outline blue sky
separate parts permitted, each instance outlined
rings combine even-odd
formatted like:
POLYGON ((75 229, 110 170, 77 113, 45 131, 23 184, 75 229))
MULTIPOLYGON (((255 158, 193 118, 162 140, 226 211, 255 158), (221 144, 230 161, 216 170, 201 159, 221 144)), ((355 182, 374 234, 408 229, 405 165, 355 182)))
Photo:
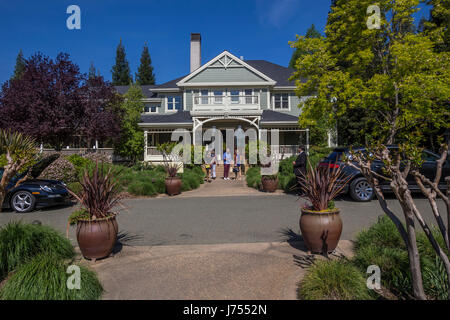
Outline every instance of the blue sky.
POLYGON ((325 26, 331 0, 229 0, 225 1, 211 0, 186 1, 166 0, 48 0, 33 1, 15 0, 11 1, 1 0, 0 5, 0 37, 2 46, 0 52, 0 83, 9 79, 13 71, 18 50, 22 49, 26 58, 39 50, 53 58, 59 52, 67 52, 80 67, 83 72, 87 72, 91 61, 104 77, 110 81, 117 43, 122 38, 133 75, 137 70, 143 44, 148 43, 157 83, 162 83, 189 73, 189 38, 191 32, 202 33, 202 63, 206 62, 224 50, 247 59, 262 59, 287 66, 293 50, 288 45, 288 40, 294 40, 296 34, 304 34, 313 22, 322 33, 325 26), (81 8, 81 30, 68 30, 66 26, 67 7, 74 4, 81 8))

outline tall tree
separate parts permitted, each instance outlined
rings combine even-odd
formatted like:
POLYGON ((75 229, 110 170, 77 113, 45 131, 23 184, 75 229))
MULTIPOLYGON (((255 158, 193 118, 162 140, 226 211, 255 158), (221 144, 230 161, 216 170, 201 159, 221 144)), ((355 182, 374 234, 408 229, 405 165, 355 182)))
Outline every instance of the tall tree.
POLYGON ((128 85, 133 82, 132 76, 131 75, 128 61, 126 59, 125 47, 122 43, 122 39, 120 39, 120 42, 116 50, 115 64, 112 68, 111 73, 112 71, 112 85, 128 85))
POLYGON ((121 99, 116 93, 112 85, 104 81, 101 76, 89 81, 85 75, 80 73, 79 67, 71 61, 67 54, 60 53, 54 61, 48 57, 38 53, 27 60, 25 71, 20 79, 7 81, 3 85, 0 94, 0 128, 10 128, 33 137, 39 142, 48 143, 58 150, 71 141, 74 134, 82 135, 90 139, 102 139, 118 137, 120 133, 120 111, 117 107, 121 99))
POLYGON ((117 142, 115 146, 115 152, 120 155, 126 157, 131 158, 134 163, 139 158, 140 158, 144 149, 144 137, 143 132, 138 125, 142 113, 144 108, 144 104, 142 100, 144 96, 139 85, 131 85, 128 91, 124 96, 124 100, 121 106, 124 115, 122 119, 122 130, 120 139, 117 142))
POLYGON ((99 72, 95 67, 92 61, 91 61, 89 69, 88 78, 89 79, 93 79, 99 75, 99 72))
MULTIPOLYGON (((300 48, 296 48, 293 53, 291 59, 289 63, 289 68, 295 68, 295 64, 299 57, 303 55, 309 53, 304 51, 303 52, 300 48)), ((320 38, 321 36, 320 32, 316 29, 314 24, 312 24, 308 29, 305 35, 305 38, 320 38)))
POLYGON ((450 0, 428 0, 426 4, 431 5, 430 15, 429 19, 422 22, 423 26, 423 30, 428 36, 434 40, 436 50, 441 51, 450 51, 450 0))
POLYGON ((138 69, 138 72, 135 77, 137 83, 141 85, 154 85, 155 83, 155 77, 153 71, 152 63, 147 44, 145 44, 142 53, 140 60, 140 65, 138 69))
MULTIPOLYGON (((337 0, 330 14, 326 30, 327 38, 315 39, 299 38, 295 46, 313 54, 302 56, 297 63, 296 78, 308 78, 306 83, 297 82, 299 95, 312 97, 305 102, 299 123, 307 124, 325 118, 331 128, 340 116, 363 110, 367 116, 366 132, 374 151, 370 157, 356 156, 362 172, 371 185, 383 210, 396 226, 408 250, 414 298, 425 299, 415 228, 415 222, 422 227, 437 255, 442 261, 450 277, 450 263, 447 255, 437 243, 414 202, 406 178, 410 172, 416 175, 421 162, 420 153, 427 130, 435 131, 448 128, 450 123, 448 106, 450 99, 450 55, 446 52, 439 53, 434 51, 434 43, 428 36, 414 33, 411 27, 414 13, 418 11, 419 0, 407 0, 401 1, 379 0, 378 4, 381 10, 380 28, 369 29, 366 24, 368 7, 373 4, 371 0, 337 0), (378 184, 379 179, 387 180, 400 204, 406 226, 388 205, 378 184), (385 176, 375 175, 371 170, 371 162, 375 158, 386 164, 385 176), (393 154, 385 145, 398 144, 406 159, 401 159, 401 153, 393 154)), ((440 219, 436 206, 432 206, 438 224, 440 219)), ((447 210, 450 218, 450 203, 447 198, 447 210)), ((440 228, 445 240, 445 228, 440 228)), ((433 188, 435 184, 430 182, 429 187, 433 188)))
POLYGON ((13 79, 19 79, 22 75, 23 74, 26 67, 26 62, 23 55, 22 49, 20 49, 16 59, 16 66, 15 64, 13 79))

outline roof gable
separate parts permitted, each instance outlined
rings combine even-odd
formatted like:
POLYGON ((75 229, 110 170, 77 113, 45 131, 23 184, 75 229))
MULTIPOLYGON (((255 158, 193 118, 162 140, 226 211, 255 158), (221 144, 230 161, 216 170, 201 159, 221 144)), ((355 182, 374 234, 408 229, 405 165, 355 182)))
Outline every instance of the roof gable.
POLYGON ((254 84, 275 85, 276 81, 260 71, 238 58, 227 51, 223 52, 195 71, 182 79, 176 83, 179 86, 213 85, 236 84, 254 84))

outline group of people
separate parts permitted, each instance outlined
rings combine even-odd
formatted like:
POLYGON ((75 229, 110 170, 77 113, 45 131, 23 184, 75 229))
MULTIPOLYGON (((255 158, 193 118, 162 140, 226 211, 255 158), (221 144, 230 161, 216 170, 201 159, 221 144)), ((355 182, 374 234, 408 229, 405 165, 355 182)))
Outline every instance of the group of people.
MULTIPOLYGON (((223 154, 223 161, 224 169, 223 180, 232 180, 229 176, 231 167, 233 165, 232 171, 234 174, 234 180, 241 180, 243 175, 245 174, 245 156, 244 152, 236 148, 234 152, 234 158, 228 147, 223 154)), ((214 149, 209 154, 209 159, 208 163, 205 163, 206 175, 207 173, 206 180, 210 182, 212 178, 215 181, 216 177, 217 158, 214 149)))
MULTIPOLYGON (((235 175, 234 180, 241 180, 243 175, 245 174, 245 153, 235 148, 234 159, 228 147, 223 154, 224 173, 223 180, 231 180, 229 176, 230 171, 232 164, 233 168, 232 170, 235 175)), ((307 155, 303 146, 299 146, 297 159, 293 163, 294 173, 298 179, 306 174, 307 155)), ((205 163, 206 174, 206 180, 210 182, 211 180, 215 180, 216 176, 217 158, 214 150, 209 152, 209 159, 208 163, 205 163)))

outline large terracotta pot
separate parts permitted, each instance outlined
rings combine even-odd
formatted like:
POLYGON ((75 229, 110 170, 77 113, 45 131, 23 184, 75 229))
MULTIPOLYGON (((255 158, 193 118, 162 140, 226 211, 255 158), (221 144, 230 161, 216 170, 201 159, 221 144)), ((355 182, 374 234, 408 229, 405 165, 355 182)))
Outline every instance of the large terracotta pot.
POLYGON ((110 255, 117 240, 118 226, 115 215, 110 216, 110 217, 93 220, 78 220, 76 232, 78 242, 81 252, 86 259, 98 259, 106 257, 110 255))
POLYGON ((342 231, 342 221, 340 217, 340 210, 338 209, 322 212, 313 211, 306 209, 301 209, 302 212, 300 220, 300 228, 302 236, 307 247, 310 252, 319 253, 331 253, 337 247, 342 231))
POLYGON ((180 194, 181 193, 182 183, 181 179, 178 177, 174 177, 172 178, 166 178, 165 183, 166 190, 167 194, 171 196, 180 194))
POLYGON ((261 179, 263 190, 267 192, 271 192, 271 193, 276 191, 278 187, 278 178, 274 179, 268 178, 263 176, 261 179))

